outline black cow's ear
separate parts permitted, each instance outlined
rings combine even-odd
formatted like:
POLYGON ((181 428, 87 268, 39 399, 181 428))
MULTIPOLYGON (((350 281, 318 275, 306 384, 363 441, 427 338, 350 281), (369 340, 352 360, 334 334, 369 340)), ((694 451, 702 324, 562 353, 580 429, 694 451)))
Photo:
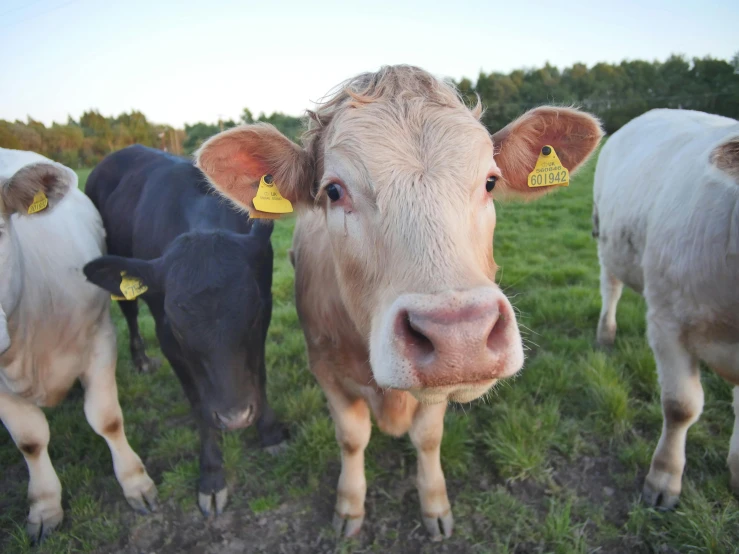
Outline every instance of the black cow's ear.
POLYGON ((115 298, 131 300, 145 293, 163 293, 163 287, 157 271, 157 260, 150 261, 114 256, 103 256, 92 261, 84 266, 83 271, 89 281, 111 293, 115 298))

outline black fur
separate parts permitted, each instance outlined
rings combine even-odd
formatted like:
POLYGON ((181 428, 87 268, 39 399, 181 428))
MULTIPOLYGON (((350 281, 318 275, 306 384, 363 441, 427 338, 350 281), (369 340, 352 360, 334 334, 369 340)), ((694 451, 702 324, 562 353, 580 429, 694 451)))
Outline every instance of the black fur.
MULTIPOLYGON (((258 415, 257 426, 264 447, 281 443, 287 435, 266 400, 264 348, 272 307, 271 287, 274 256, 270 241, 273 222, 253 221, 217 196, 191 161, 135 144, 108 156, 94 169, 87 182, 86 192, 101 213, 107 233, 108 255, 88 263, 83 270, 90 281, 120 296, 121 273, 140 280, 149 288, 141 297, 148 305, 156 323, 156 332, 162 350, 176 373, 193 408, 201 438, 200 469, 200 493, 211 494, 225 487, 222 456, 218 442, 218 431, 223 425, 218 417, 244 411, 251 405, 258 415)), ((132 357, 139 370, 146 371, 151 365, 137 329, 137 300, 119 302, 129 326, 132 357)))

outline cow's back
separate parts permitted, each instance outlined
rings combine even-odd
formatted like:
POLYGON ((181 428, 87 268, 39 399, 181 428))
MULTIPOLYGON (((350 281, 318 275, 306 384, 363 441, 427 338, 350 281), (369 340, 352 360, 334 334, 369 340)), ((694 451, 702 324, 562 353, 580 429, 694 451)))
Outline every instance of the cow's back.
POLYGON ((250 225, 248 218, 223 201, 212 189, 203 175, 190 160, 138 145, 134 145, 107 156, 90 175, 86 192, 100 210, 108 236, 109 254, 146 259, 153 259, 162 255, 168 246, 181 234, 194 230, 220 229, 240 233, 249 233, 250 225))
POLYGON ((169 157, 157 155, 157 151, 138 145, 134 145, 108 155, 94 168, 87 180, 85 192, 100 212, 107 234, 107 245, 109 254, 131 257, 133 253, 133 237, 134 227, 133 222, 150 176, 173 162, 169 157))
POLYGON ((739 139, 739 121, 697 112, 674 110, 655 110, 636 119, 615 134, 604 147, 597 167, 594 195, 599 231, 599 253, 601 261, 614 276, 644 294, 651 312, 655 317, 674 322, 685 336, 704 344, 718 336, 739 335, 739 181, 711 164, 711 154, 717 146, 731 139, 739 139))

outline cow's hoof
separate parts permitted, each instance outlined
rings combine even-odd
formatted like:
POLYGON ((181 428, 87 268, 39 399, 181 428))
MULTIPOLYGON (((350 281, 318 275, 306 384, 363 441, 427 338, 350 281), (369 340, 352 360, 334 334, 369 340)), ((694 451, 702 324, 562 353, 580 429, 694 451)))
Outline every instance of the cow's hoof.
POLYGON ((127 484, 124 489, 124 493, 127 501, 132 508, 140 514, 145 515, 158 510, 158 492, 154 483, 148 475, 144 472, 134 485, 127 484))
POLYGON ((63 511, 60 504, 52 506, 45 506, 41 503, 36 503, 31 506, 26 526, 26 531, 33 544, 39 543, 51 534, 61 523, 63 519, 63 511))
POLYGON ((360 532, 364 519, 364 514, 354 516, 346 514, 340 514, 335 511, 333 519, 333 526, 337 534, 347 538, 356 536, 360 532))
POLYGON ((444 538, 449 538, 452 536, 453 528, 453 516, 450 508, 444 513, 439 515, 429 514, 423 514, 423 521, 432 541, 440 541, 444 538))
POLYGON ((650 479, 649 475, 645 481, 642 493, 642 500, 649 506, 661 510, 669 510, 675 507, 679 499, 680 492, 669 491, 667 487, 660 486, 656 484, 656 480, 650 479))
POLYGON ((157 358, 152 358, 144 357, 135 364, 136 368, 139 373, 153 373, 161 367, 162 363, 161 359, 157 358))
POLYGON ((264 449, 267 453, 273 456, 278 456, 285 452, 288 448, 290 444, 286 441, 273 445, 269 446, 265 446, 264 449))
POLYGON ((597 330, 597 342, 600 347, 606 349, 610 349, 614 346, 617 329, 616 325, 610 326, 604 321, 600 320, 597 330))
POLYGON ((204 516, 208 517, 213 514, 218 515, 222 514, 228 501, 228 491, 227 487, 225 487, 216 493, 199 493, 198 498, 198 504, 200 509, 204 516))

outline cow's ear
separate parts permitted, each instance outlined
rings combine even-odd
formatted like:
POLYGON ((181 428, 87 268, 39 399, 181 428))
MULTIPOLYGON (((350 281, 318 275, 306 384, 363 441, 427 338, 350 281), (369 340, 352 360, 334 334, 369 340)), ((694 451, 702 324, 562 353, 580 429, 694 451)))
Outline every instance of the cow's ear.
POLYGON ((242 125, 217 134, 205 142, 196 153, 196 165, 206 176, 218 191, 237 205, 249 211, 250 215, 261 218, 273 218, 278 216, 258 211, 253 204, 262 176, 270 175, 281 196, 293 203, 309 202, 312 176, 312 165, 308 153, 283 135, 271 125, 263 123, 249 125, 242 125))
POLYGON ((84 266, 83 271, 89 281, 111 293, 115 297, 125 298, 130 300, 145 293, 160 293, 164 291, 163 280, 160 275, 158 260, 149 261, 115 256, 103 256, 90 262, 84 266))
POLYGON ((534 169, 542 148, 547 145, 553 148, 562 164, 572 175, 589 157, 598 145, 603 135, 599 121, 590 114, 571 108, 551 107, 546 106, 531 110, 518 118, 492 136, 496 154, 494 158, 502 173, 501 191, 504 195, 519 196, 533 198, 549 192, 558 187, 545 187, 529 188, 528 183, 528 176, 534 169))
POLYGON ((73 189, 77 188, 78 178, 74 171, 62 165, 51 162, 42 162, 24 166, 0 186, 0 193, 3 209, 7 215, 15 214, 35 214, 52 208, 73 189))
POLYGON ((711 151, 710 158, 710 163, 717 168, 730 176, 739 183, 739 136, 728 139, 717 146, 711 151))

